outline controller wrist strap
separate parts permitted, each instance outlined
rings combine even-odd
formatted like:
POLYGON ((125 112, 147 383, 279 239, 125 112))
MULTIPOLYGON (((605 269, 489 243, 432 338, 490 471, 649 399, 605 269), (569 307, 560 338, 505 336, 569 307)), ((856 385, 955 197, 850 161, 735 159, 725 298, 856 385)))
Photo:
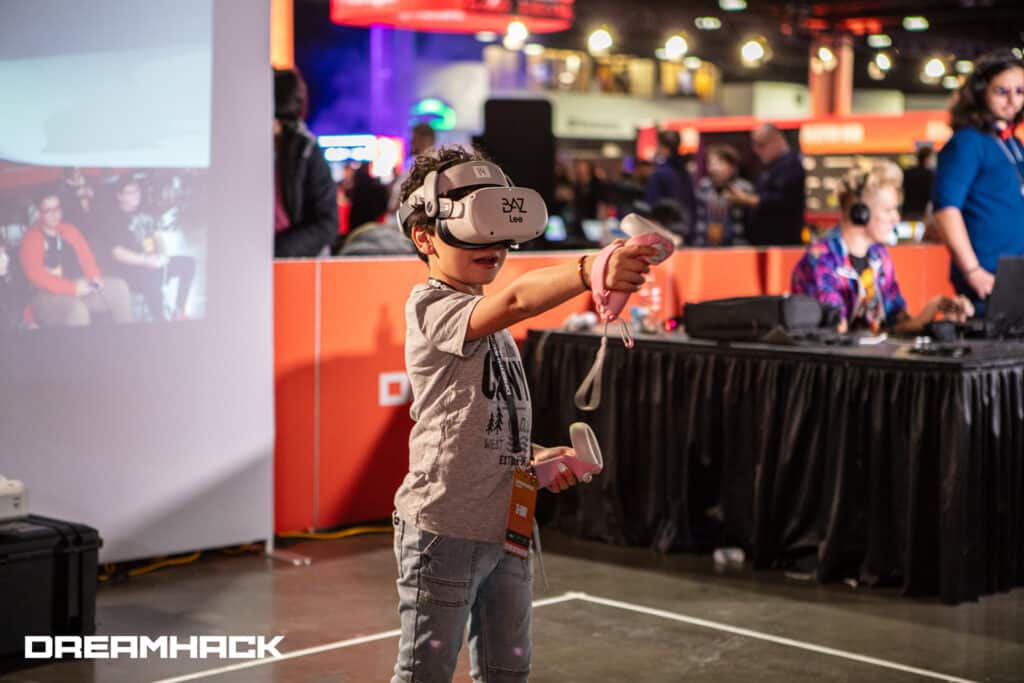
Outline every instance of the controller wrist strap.
POLYGON ((604 324, 600 346, 590 370, 579 387, 575 395, 575 405, 579 410, 588 411, 596 410, 600 404, 603 367, 607 353, 608 333, 608 324, 617 320, 620 325, 620 333, 626 348, 632 348, 634 344, 628 325, 618 317, 618 311, 614 312, 610 311, 607 305, 610 292, 605 285, 605 278, 609 259, 616 249, 622 247, 620 242, 605 247, 594 260, 591 271, 592 296, 596 306, 598 315, 604 324), (587 398, 588 392, 590 396, 589 402, 587 398))

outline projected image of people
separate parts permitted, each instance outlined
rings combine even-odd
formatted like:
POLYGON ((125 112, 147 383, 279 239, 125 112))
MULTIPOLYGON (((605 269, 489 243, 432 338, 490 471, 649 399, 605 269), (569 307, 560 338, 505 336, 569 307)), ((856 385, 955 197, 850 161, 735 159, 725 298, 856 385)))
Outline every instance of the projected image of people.
POLYGON ((204 318, 205 309, 205 263, 206 227, 201 208, 205 171, 194 169, 114 169, 50 168, 0 162, 0 331, 142 322, 159 323, 204 318))

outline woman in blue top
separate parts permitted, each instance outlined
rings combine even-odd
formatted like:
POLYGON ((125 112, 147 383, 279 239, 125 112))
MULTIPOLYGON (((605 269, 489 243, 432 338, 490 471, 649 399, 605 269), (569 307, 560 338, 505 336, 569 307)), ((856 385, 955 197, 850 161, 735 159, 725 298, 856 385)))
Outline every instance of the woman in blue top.
MULTIPOLYGON (((952 255, 951 279, 957 291, 967 295, 977 302, 987 297, 993 289, 995 271, 1000 255, 1024 255, 1024 146, 1014 133, 1024 114, 1024 62, 1008 49, 988 54, 977 60, 973 71, 959 91, 951 111, 953 135, 939 154, 933 196, 936 223, 952 255)), ((984 312, 983 304, 975 307, 979 314, 984 312)))

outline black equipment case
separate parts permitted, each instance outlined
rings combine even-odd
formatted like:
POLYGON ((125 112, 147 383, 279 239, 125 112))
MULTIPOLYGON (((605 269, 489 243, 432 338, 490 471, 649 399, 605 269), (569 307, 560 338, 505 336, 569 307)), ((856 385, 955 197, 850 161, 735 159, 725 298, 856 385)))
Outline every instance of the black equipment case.
POLYGON ((725 341, 762 341, 774 332, 809 332, 825 325, 835 325, 839 322, 837 312, 823 306, 816 299, 802 295, 787 295, 783 296, 756 296, 711 300, 698 303, 686 303, 683 314, 683 323, 687 334, 693 337, 725 341))
POLYGON ((98 550, 102 544, 97 531, 87 526, 34 515, 0 522, 0 615, 0 672, 18 666, 24 654, 24 636, 29 635, 92 635, 95 631, 95 614, 98 550))

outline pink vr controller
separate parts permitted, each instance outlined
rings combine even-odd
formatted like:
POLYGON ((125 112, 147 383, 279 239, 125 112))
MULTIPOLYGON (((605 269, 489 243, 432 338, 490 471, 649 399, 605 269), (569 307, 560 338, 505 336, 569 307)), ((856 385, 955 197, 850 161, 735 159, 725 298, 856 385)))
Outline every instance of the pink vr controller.
MULTIPOLYGON (((605 287, 605 278, 608 262, 612 254, 623 245, 619 244, 611 244, 603 249, 594 260, 590 273, 593 299, 601 322, 609 323, 616 320, 630 297, 630 293, 616 290, 610 290, 605 287)), ((638 244, 652 246, 659 250, 658 255, 645 259, 652 265, 657 265, 670 256, 674 249, 673 235, 658 225, 635 214, 629 214, 623 218, 620 225, 625 233, 632 236, 625 245, 638 244)))
POLYGON ((567 468, 572 471, 578 481, 589 483, 593 475, 601 473, 603 466, 603 460, 596 437, 591 429, 586 423, 577 422, 570 425, 570 439, 577 456, 558 456, 535 464, 534 468, 540 487, 547 487, 567 468))

